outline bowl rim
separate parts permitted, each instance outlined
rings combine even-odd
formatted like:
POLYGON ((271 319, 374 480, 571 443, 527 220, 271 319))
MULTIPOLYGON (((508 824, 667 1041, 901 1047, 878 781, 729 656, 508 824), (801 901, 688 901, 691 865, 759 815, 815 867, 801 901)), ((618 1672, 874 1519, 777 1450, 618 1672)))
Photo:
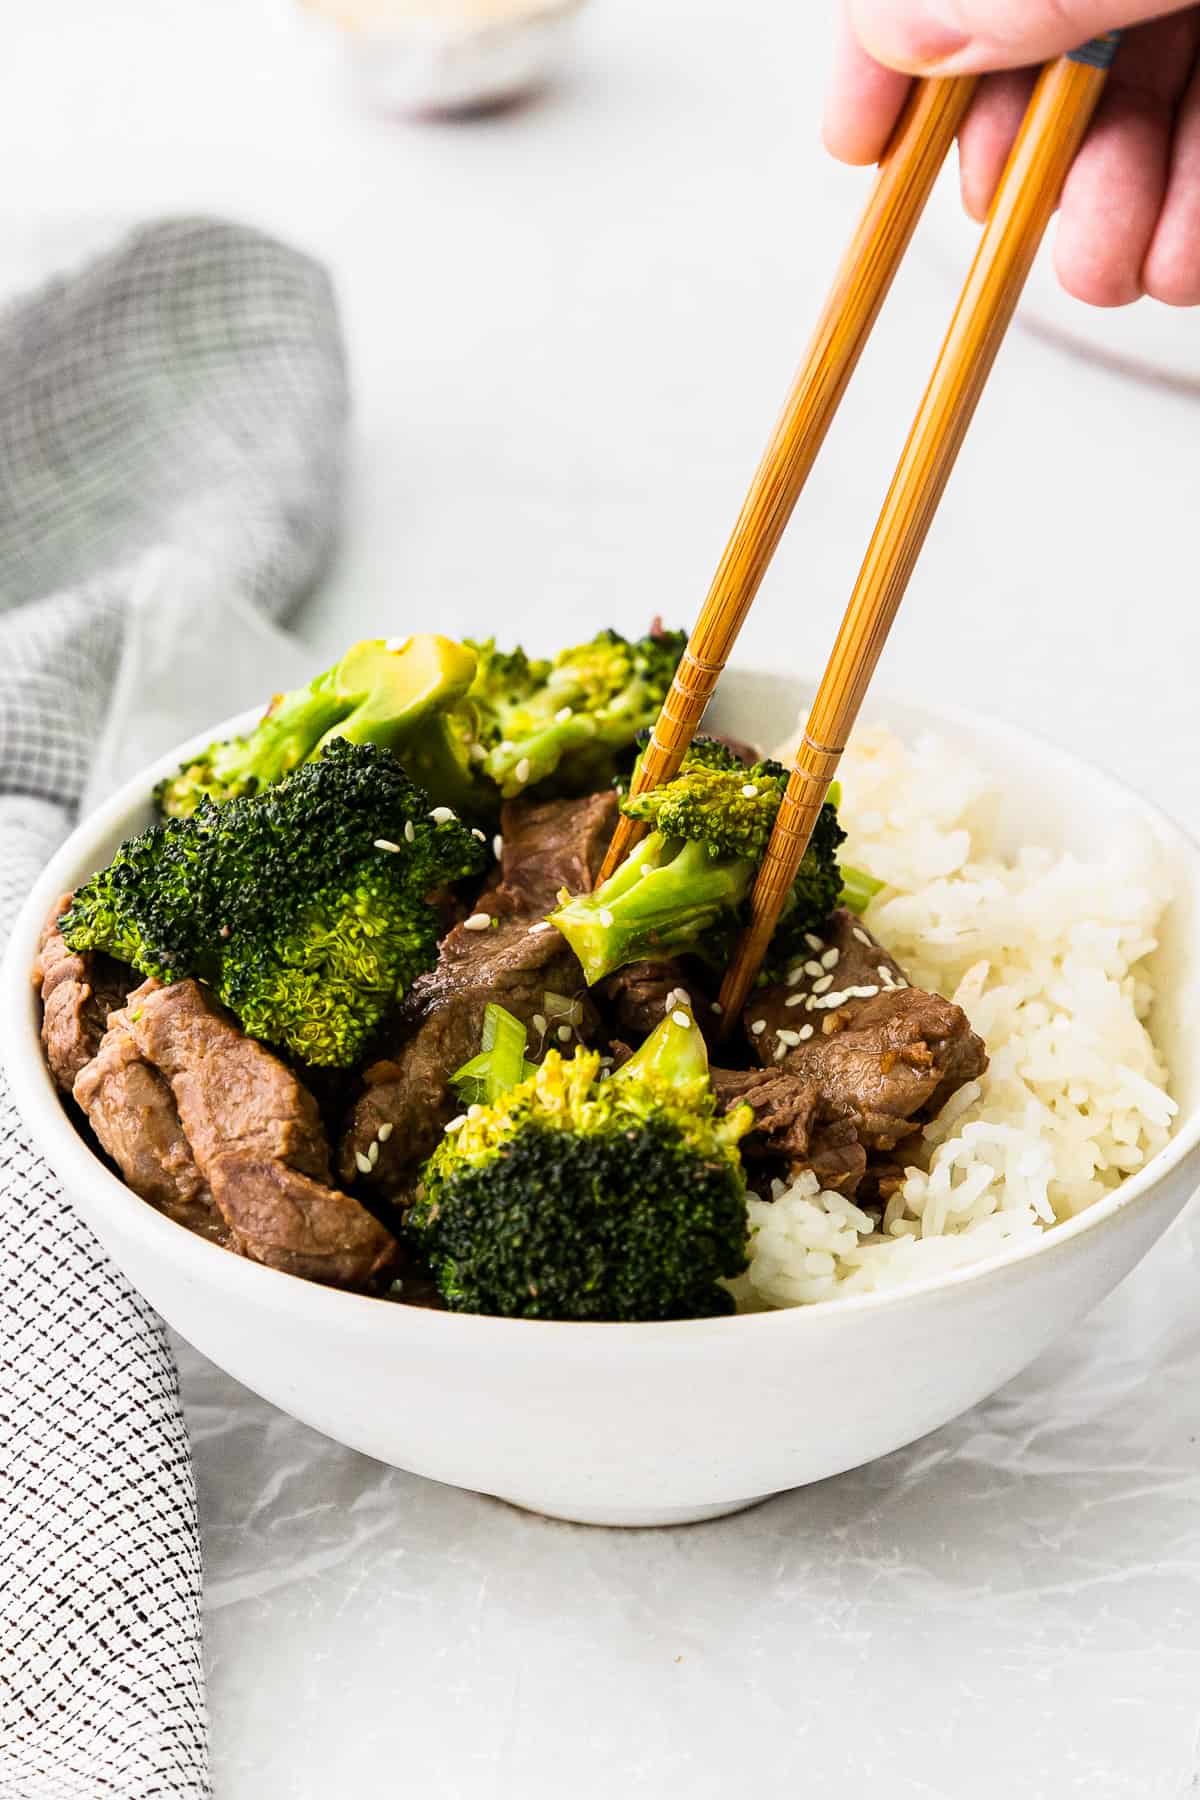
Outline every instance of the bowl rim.
MULTIPOLYGON (((70 1194, 81 1186, 122 1234, 145 1238, 157 1257, 193 1267, 198 1278, 244 1292, 264 1309, 366 1330, 375 1320, 383 1331, 451 1333, 465 1346, 479 1333, 558 1334, 560 1350, 603 1341, 609 1353, 621 1344, 644 1346, 692 1342, 716 1334, 818 1329, 840 1319, 848 1326, 864 1312, 899 1307, 1003 1279, 1028 1259, 1064 1254, 1149 1198, 1189 1158, 1200 1166, 1200 1103, 1180 1122, 1167 1145, 1111 1193, 1051 1230, 972 1262, 874 1291, 805 1304, 710 1318, 637 1322, 589 1322, 519 1319, 443 1311, 326 1286, 235 1256, 174 1222, 139 1197, 87 1146, 64 1109, 44 1059, 29 994, 38 935, 51 903, 68 887, 86 845, 121 830, 130 814, 143 808, 154 784, 217 738, 246 731, 262 713, 257 706, 196 734, 139 771, 74 827, 47 863, 19 910, 0 968, 0 1054, 23 1124, 70 1194)), ((1200 844, 1173 818, 1118 777, 1027 728, 951 706, 873 689, 866 715, 923 715, 929 729, 967 736, 983 734, 1001 749, 1006 739, 1135 813, 1188 864, 1200 899, 1200 844)), ((734 664, 731 677, 779 686, 779 673, 734 664)), ((815 684, 807 676, 795 675, 798 705, 815 684)))

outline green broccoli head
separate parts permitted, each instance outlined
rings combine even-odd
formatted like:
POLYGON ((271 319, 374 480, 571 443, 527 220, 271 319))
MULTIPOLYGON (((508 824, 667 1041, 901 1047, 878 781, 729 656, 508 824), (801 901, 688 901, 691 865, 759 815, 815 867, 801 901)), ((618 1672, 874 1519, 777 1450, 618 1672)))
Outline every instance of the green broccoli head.
POLYGON ((551 661, 530 660, 522 651, 501 654, 490 641, 472 646, 478 657, 478 674, 462 709, 469 756, 507 799, 551 778, 562 791, 582 792, 613 779, 619 754, 631 744, 638 730, 654 723, 686 641, 683 633, 657 633, 632 642, 610 629, 586 643, 562 651, 551 661))
MULTIPOLYGON (((659 787, 622 798, 622 812, 654 827, 605 883, 591 893, 566 900, 550 918, 571 945, 590 984, 632 962, 695 954, 717 969, 726 967, 745 916, 748 897, 774 825, 788 776, 782 765, 768 758, 748 767, 716 739, 694 739, 675 778, 659 787)), ((795 959, 795 945, 833 910, 844 884, 836 853, 844 836, 832 801, 823 807, 764 964, 764 978, 772 979, 795 959)))
POLYGON ((280 1046, 305 1063, 345 1067, 357 1060, 394 1001, 436 960, 440 920, 426 898, 434 889, 482 870, 486 854, 480 841, 444 808, 431 812, 428 796, 410 781, 392 755, 377 746, 333 739, 319 757, 259 794, 216 805, 204 800, 193 814, 161 824, 123 844, 112 864, 80 888, 62 922, 63 936, 74 950, 102 949, 165 982, 193 975, 208 984, 252 1036, 280 1046))
POLYGON ((356 644, 333 666, 302 688, 275 697, 260 723, 245 737, 215 742, 199 757, 159 784, 154 796, 161 812, 169 816, 187 816, 205 799, 220 802, 260 791, 316 756, 334 739, 377 744, 398 753, 420 744, 426 734, 437 738, 434 722, 465 695, 477 671, 473 651, 443 636, 418 634, 401 640, 366 640, 356 644))
POLYGON ((568 1060, 552 1049, 536 1072, 486 1106, 474 1106, 452 1126, 427 1164, 407 1222, 452 1310, 559 1320, 638 1321, 714 1315, 733 1310, 730 1295, 719 1283, 745 1268, 747 1233, 744 1177, 736 1144, 754 1122, 748 1106, 718 1118, 701 1034, 684 1009, 678 1009, 615 1076, 604 1078, 597 1053, 580 1049, 568 1060))

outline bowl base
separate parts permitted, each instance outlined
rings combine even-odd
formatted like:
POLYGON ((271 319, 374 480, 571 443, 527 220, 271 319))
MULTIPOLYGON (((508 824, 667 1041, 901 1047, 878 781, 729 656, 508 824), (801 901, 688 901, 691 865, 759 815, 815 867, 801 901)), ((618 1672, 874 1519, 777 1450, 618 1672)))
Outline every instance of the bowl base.
POLYGON ((708 1505, 657 1508, 588 1506, 565 1505, 560 1508, 505 1495, 492 1496, 520 1510, 546 1518, 579 1525, 631 1529, 669 1527, 703 1522, 731 1515, 758 1506, 772 1495, 760 1495, 708 1505))

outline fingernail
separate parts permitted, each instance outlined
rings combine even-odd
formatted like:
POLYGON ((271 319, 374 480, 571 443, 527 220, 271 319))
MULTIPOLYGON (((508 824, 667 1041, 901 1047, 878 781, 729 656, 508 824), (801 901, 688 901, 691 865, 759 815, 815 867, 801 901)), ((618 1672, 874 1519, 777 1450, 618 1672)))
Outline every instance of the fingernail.
POLYGON ((913 72, 927 70, 951 59, 969 46, 971 39, 946 14, 939 0, 926 0, 926 5, 898 16, 894 0, 853 0, 852 15, 857 34, 866 49, 880 60, 897 64, 913 72))
POLYGON ((923 10, 910 20, 905 33, 908 41, 908 55, 911 61, 925 68, 942 63, 964 50, 971 41, 969 35, 939 15, 935 7, 923 10))

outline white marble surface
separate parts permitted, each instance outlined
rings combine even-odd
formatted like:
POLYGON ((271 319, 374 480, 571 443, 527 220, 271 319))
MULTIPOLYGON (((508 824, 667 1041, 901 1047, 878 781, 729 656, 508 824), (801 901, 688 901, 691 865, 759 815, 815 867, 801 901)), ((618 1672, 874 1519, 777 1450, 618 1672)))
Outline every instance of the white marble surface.
MULTIPOLYGON (((1170 1800, 1196 1792, 1200 1634, 1200 1376, 1195 1233, 1186 1223, 1072 1340, 968 1418, 880 1465, 710 1527, 627 1535, 555 1525, 370 1464, 319 1439, 186 1356, 185 1379, 204 1511, 217 1800, 325 1800, 412 1788, 448 1800, 840 1796, 1170 1800)), ((353 481, 343 554, 299 624, 316 653, 415 620, 551 644, 606 620, 635 628, 654 610, 683 621, 697 606, 862 189, 862 177, 827 166, 815 142, 825 2, 787 9, 771 0, 592 0, 568 82, 520 113, 453 126, 406 126, 357 113, 280 7, 254 0, 45 0, 12 16, 0 120, 9 282, 51 242, 70 247, 97 217, 194 208, 231 211, 286 232, 329 258, 341 291, 358 395, 353 481)), ((1197 829, 1197 394, 1121 379, 1019 332, 1007 344, 886 657, 883 682, 941 689, 1041 729, 1130 777, 1197 829)), ((915 254, 901 281, 743 639, 742 658, 812 668, 828 642, 953 298, 938 254, 915 254)))

